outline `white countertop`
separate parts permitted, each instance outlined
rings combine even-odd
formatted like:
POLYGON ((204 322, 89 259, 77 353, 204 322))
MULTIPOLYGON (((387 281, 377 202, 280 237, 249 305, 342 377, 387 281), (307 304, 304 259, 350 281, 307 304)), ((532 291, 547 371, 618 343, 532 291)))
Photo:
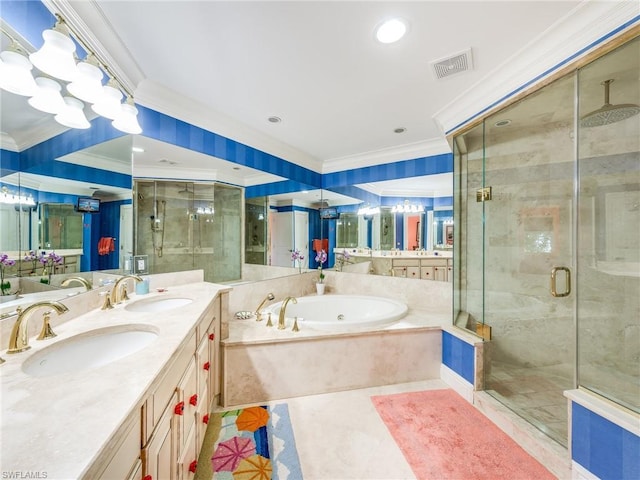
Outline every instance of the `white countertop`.
POLYGON ((453 250, 424 251, 402 250, 374 250, 370 252, 369 250, 358 248, 334 248, 334 255, 342 254, 345 250, 351 257, 374 258, 387 258, 391 259, 408 258, 412 259, 431 258, 453 258, 453 250))
MULTIPOLYGON (((48 479, 76 479, 83 475, 121 424, 140 403, 146 392, 193 329, 198 319, 218 293, 229 289, 221 285, 200 282, 168 288, 166 292, 138 296, 130 294, 131 300, 108 311, 94 310, 54 328, 57 338, 41 341, 30 339, 31 350, 10 355, 3 350, 0 355, 7 363, 0 365, 1 401, 0 425, 2 444, 0 455, 0 469, 4 477, 5 472, 40 472, 48 479), (21 370, 22 363, 34 353, 58 341, 95 329, 128 324, 152 325, 160 334, 145 348, 124 358, 95 369, 36 378, 28 375, 21 370), (160 296, 194 299, 190 304, 161 313, 133 313, 124 309, 125 305, 141 300, 160 296)), ((38 321, 42 316, 35 314, 29 321, 38 321)))

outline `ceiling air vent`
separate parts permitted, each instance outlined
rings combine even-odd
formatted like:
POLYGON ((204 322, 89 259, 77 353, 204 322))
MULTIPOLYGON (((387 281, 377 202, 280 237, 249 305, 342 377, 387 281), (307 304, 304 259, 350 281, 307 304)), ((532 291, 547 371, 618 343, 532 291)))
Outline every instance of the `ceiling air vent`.
POLYGON ((440 79, 448 77, 464 72, 473 68, 471 48, 464 51, 445 58, 434 61, 430 63, 434 70, 434 73, 437 79, 440 79))

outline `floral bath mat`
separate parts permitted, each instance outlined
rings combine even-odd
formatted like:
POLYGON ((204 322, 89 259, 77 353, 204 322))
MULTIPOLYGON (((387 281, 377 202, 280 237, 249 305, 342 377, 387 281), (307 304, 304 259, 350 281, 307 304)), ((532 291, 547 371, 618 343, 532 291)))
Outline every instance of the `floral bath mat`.
POLYGON ((218 413, 220 424, 220 431, 214 446, 211 461, 214 480, 294 480, 302 479, 301 471, 287 405, 280 404, 273 406, 258 406, 218 413))

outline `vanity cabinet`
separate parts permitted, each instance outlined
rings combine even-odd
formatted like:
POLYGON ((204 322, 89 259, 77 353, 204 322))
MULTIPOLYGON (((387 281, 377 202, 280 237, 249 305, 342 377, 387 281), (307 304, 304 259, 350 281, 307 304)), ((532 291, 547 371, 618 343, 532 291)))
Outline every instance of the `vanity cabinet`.
POLYGON ((115 437, 119 439, 114 448, 109 449, 110 453, 102 452, 109 458, 99 463, 107 465, 99 475, 86 477, 107 480, 115 479, 158 480, 186 480, 194 477, 198 454, 204 438, 209 416, 209 410, 220 391, 219 380, 219 334, 221 315, 221 301, 219 295, 200 317, 194 328, 172 357, 172 361, 163 369, 163 374, 154 381, 144 398, 142 403, 119 430, 115 437))
POLYGON ((440 281, 451 281, 453 276, 449 273, 452 271, 452 259, 446 258, 414 258, 406 259, 400 258, 392 260, 392 268, 394 276, 398 277, 440 281))

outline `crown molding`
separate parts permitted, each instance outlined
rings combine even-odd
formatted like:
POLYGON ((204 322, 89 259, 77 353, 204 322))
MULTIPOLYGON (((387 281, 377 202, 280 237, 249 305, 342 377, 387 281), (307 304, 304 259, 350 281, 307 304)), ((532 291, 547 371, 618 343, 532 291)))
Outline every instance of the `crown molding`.
POLYGON ((59 14, 66 22, 73 32, 80 36, 80 42, 85 44, 109 69, 121 83, 123 88, 133 94, 138 83, 145 78, 144 73, 104 15, 102 11, 94 0, 88 1, 76 1, 72 3, 67 0, 42 0, 43 4, 54 14, 59 14))
POLYGON ((586 0, 539 35, 514 55, 437 112, 432 117, 444 135, 460 128, 489 109, 504 104, 522 89, 538 83, 559 69, 583 57, 610 39, 604 38, 622 25, 637 18, 640 13, 640 3, 626 0, 616 0, 604 2, 595 0, 586 0))
POLYGON ((78 151, 73 153, 73 162, 67 162, 64 157, 53 159, 57 161, 110 171, 128 175, 131 175, 131 162, 129 159, 125 162, 100 155, 98 155, 84 151, 78 151))
POLYGON ((322 173, 329 173, 366 167, 418 158, 451 153, 451 149, 444 138, 433 139, 404 145, 397 147, 383 149, 347 156, 331 159, 324 162, 322 173))
POLYGON ((19 152, 20 150, 17 144, 13 138, 5 132, 0 132, 0 148, 9 151, 15 152, 19 152))

